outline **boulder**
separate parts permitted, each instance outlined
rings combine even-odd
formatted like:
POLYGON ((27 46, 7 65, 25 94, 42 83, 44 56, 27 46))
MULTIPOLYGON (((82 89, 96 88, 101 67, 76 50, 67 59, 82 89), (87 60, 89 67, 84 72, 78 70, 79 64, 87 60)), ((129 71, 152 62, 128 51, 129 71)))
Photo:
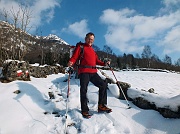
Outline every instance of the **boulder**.
POLYGON ((29 68, 29 63, 24 61, 12 60, 6 60, 3 64, 2 72, 3 76, 1 79, 2 82, 10 82, 15 80, 19 80, 30 81, 29 68))
POLYGON ((60 65, 56 66, 47 66, 49 65, 43 66, 35 66, 31 65, 30 68, 30 75, 36 78, 46 78, 48 74, 49 75, 53 74, 64 73, 65 72, 65 68, 64 70, 63 66, 58 66, 60 65))

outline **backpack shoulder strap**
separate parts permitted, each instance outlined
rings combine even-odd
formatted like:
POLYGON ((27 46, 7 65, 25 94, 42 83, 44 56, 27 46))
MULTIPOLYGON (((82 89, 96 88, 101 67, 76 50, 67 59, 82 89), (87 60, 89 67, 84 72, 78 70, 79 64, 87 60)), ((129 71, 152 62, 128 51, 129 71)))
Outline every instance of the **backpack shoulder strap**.
POLYGON ((79 46, 80 46, 81 50, 80 55, 80 59, 83 58, 84 52, 84 45, 81 41, 76 44, 76 47, 79 46))
POLYGON ((80 55, 81 53, 81 58, 83 58, 84 54, 84 45, 82 43, 80 46, 81 50, 80 55))

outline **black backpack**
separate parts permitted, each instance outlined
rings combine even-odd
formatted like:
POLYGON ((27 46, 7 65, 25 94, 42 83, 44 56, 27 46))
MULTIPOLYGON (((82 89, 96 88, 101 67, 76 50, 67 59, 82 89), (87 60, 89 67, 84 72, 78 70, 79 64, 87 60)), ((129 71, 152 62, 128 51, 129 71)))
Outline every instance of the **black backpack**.
POLYGON ((84 55, 84 45, 81 41, 77 43, 76 46, 71 46, 70 51, 70 59, 74 53, 74 52, 78 45, 79 46, 80 45, 81 50, 80 55, 77 60, 75 64, 73 66, 75 74, 75 77, 77 80, 78 76, 78 68, 82 59, 84 55))
POLYGON ((74 53, 74 52, 78 45, 79 47, 80 45, 81 50, 80 55, 75 64, 78 66, 79 64, 80 66, 80 62, 84 55, 84 45, 81 41, 77 43, 76 46, 71 46, 70 51, 70 59, 74 53))

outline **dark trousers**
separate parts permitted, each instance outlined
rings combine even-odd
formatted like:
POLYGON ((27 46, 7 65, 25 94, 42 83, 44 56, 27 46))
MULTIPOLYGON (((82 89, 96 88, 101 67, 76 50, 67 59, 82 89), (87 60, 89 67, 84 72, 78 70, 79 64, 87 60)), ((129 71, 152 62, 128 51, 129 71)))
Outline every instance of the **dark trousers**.
POLYGON ((82 112, 87 111, 89 111, 88 104, 87 106, 88 101, 87 96, 87 90, 89 89, 87 89, 89 82, 89 81, 93 83, 93 84, 99 88, 99 93, 98 104, 107 104, 107 86, 106 82, 103 81, 100 76, 96 73, 83 73, 79 75, 80 79, 80 94, 81 108, 82 112))

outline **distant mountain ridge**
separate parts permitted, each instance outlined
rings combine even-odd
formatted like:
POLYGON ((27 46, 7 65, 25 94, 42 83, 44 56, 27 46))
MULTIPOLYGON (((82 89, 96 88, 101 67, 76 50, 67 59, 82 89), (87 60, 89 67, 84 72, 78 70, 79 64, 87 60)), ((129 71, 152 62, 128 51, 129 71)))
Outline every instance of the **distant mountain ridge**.
POLYGON ((1 51, 0 55, 1 61, 8 59, 22 60, 26 60, 30 61, 30 63, 38 62, 39 63, 47 63, 47 58, 49 58, 48 61, 50 61, 50 59, 54 60, 58 62, 58 58, 66 53, 70 53, 69 52, 70 45, 65 41, 56 35, 52 34, 50 34, 47 36, 42 36, 32 35, 20 29, 9 23, 4 21, 0 21, 0 47, 1 51))
MULTIPOLYGON (((38 40, 42 39, 45 40, 54 40, 60 42, 60 44, 64 44, 69 45, 68 43, 56 35, 54 34, 50 34, 47 36, 40 36, 36 35, 34 36, 26 32, 23 33, 24 34, 27 36, 29 36, 33 37, 38 40)), ((0 21, 0 33, 2 36, 2 31, 3 33, 4 29, 14 30, 15 30, 15 31, 13 31, 17 33, 19 30, 21 33, 23 32, 20 28, 16 28, 16 31, 15 29, 15 26, 11 24, 9 24, 9 23, 4 21, 0 21)))
POLYGON ((56 35, 52 34, 47 35, 49 36, 41 36, 43 37, 39 36, 34 36, 38 39, 42 39, 41 38, 45 40, 54 40, 58 42, 60 42, 60 44, 64 44, 69 45, 68 43, 56 35))

